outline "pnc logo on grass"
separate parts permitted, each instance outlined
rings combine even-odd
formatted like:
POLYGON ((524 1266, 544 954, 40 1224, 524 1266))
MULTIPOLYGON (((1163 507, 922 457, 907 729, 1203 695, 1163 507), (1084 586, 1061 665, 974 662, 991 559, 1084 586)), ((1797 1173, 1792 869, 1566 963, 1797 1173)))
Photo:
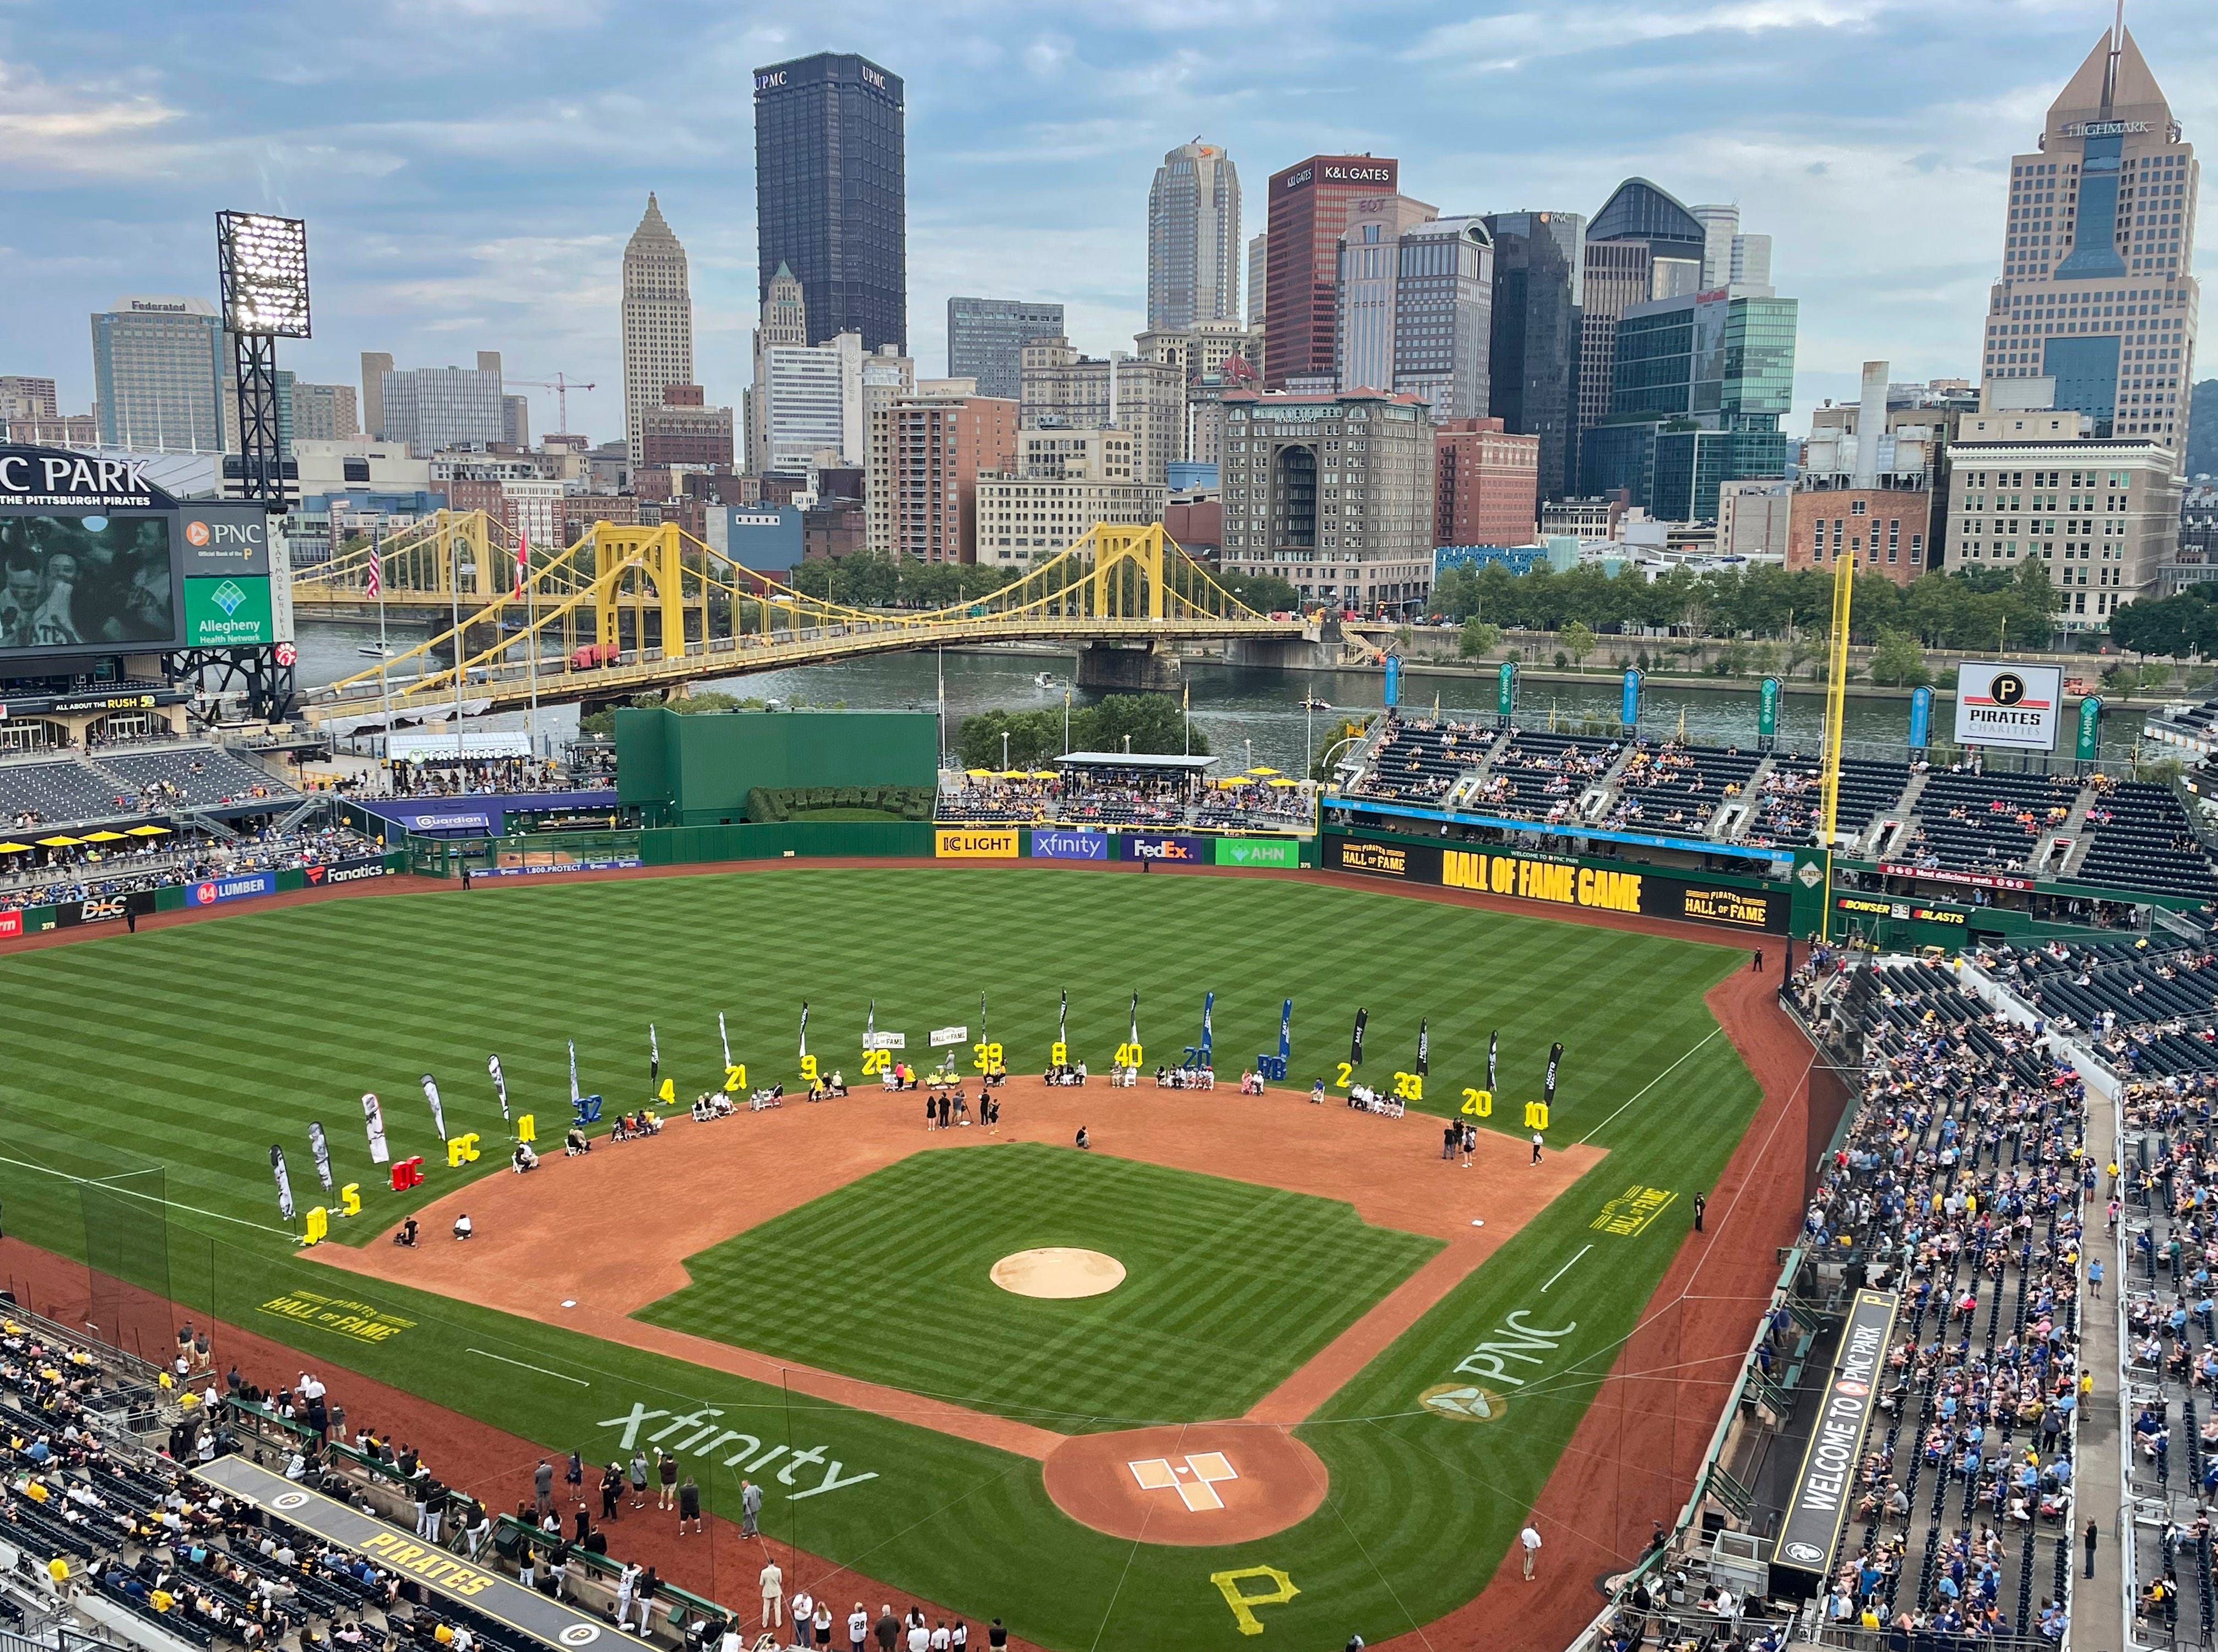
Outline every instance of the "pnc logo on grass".
POLYGON ((1430 1387, 1419 1395, 1420 1403, 1434 1414, 1460 1421, 1491 1421, 1502 1419, 1508 1403, 1502 1395, 1478 1385, 1444 1383, 1430 1387))

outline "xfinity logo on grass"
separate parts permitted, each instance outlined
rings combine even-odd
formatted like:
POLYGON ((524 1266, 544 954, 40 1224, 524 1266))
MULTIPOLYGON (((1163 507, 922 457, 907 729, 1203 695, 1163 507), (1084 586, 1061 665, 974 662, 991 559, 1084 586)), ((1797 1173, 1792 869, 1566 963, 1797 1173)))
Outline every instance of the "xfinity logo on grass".
POLYGON ((801 1500, 878 1477, 875 1470, 846 1475, 844 1462, 828 1457, 829 1448, 819 1445, 799 1449, 765 1442, 753 1434, 720 1426, 721 1408, 703 1407, 680 1415, 634 1402, 628 1414, 601 1420, 597 1426, 623 1431, 616 1445, 623 1453, 652 1445, 677 1456, 697 1455, 717 1460, 735 1471, 793 1489, 785 1493, 789 1500, 801 1500), (642 1433, 644 1425, 659 1419, 669 1420, 654 1432, 642 1433))

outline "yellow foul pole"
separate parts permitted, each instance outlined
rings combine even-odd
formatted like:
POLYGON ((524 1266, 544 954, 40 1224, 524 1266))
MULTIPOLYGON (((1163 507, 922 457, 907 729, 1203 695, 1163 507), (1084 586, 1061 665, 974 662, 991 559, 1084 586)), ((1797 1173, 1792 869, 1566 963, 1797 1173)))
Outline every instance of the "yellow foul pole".
POLYGON ((1823 846, 1830 852, 1835 835, 1844 717, 1845 684, 1848 673, 1849 622, 1855 564, 1853 556, 1839 556, 1836 564, 1829 655, 1830 669, 1823 775, 1823 846))

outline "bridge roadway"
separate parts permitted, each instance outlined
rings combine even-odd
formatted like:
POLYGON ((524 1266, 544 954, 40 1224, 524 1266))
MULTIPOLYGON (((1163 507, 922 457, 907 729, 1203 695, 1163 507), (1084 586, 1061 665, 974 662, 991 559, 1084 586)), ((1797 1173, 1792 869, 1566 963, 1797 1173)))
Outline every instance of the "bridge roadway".
MULTIPOLYGON (((682 656, 629 654, 612 665, 576 671, 545 663, 536 675, 536 700, 541 705, 578 703, 590 708, 699 681, 739 677, 795 666, 940 646, 1035 640, 1128 643, 1230 639, 1298 641, 1305 636, 1303 620, 1218 618, 1167 620, 1025 616, 920 623, 889 619, 880 624, 839 624, 690 643, 682 656)), ((533 702, 535 691, 529 662, 470 667, 463 690, 474 708, 490 713, 520 709, 533 702)), ((340 696, 332 684, 306 696, 299 715, 312 726, 380 713, 384 704, 373 667, 340 696)), ((451 669, 391 683, 388 700, 394 711, 436 712, 451 704, 455 689, 451 669)))

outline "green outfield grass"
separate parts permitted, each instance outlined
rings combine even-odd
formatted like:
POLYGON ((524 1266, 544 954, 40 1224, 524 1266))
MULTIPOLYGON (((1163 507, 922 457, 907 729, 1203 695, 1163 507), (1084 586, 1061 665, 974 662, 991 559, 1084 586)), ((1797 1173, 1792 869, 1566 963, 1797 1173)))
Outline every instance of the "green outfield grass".
MULTIPOLYGON (((1712 1185, 1756 1106, 1756 1088, 1701 999, 1746 951, 1280 880, 1106 876, 1050 868, 820 870, 789 865, 757 873, 323 901, 0 958, 11 1047, 0 1076, 0 1189, 8 1234, 81 1256, 87 1242, 77 1178, 161 1164, 167 1172, 169 1290, 183 1302, 300 1347, 326 1372, 353 1368, 596 1462, 666 1423, 631 1424, 632 1407, 677 1415, 713 1407, 721 1424, 845 1464, 833 1489, 772 1482, 765 1523, 807 1549, 1064 1652, 1332 1652, 1356 1630, 1374 1643, 1434 1619, 1482 1588, 1684 1234, 1687 1197, 1712 1185), (1591 1140, 1609 1155, 1374 1361, 1301 1431, 1331 1469, 1331 1493, 1316 1515, 1267 1540, 1203 1550, 1137 1546, 1081 1529, 1053 1508, 1033 1461, 679 1362, 348 1275, 293 1257, 276 1209, 267 1153, 282 1142, 302 1205, 319 1199, 305 1133, 312 1118, 329 1127, 338 1177, 371 1189, 366 1228, 387 1226, 415 1201, 372 1188, 357 1098, 382 1095, 397 1154, 425 1153, 430 1197, 470 1173, 444 1168, 417 1078, 437 1074, 452 1129, 505 1140, 484 1061, 499 1052, 517 1103, 552 1135, 567 1115, 564 1039, 577 1040, 582 1081, 618 1110, 645 1098, 648 1020, 682 1098, 719 1078, 718 1009, 753 1076, 793 1080, 800 999, 811 1001, 810 1049, 846 1065, 852 1080, 867 1005, 920 1050, 928 1028, 977 1022, 979 992, 1014 1068, 1043 1064, 1067 986, 1075 1053, 1106 1065, 1136 988, 1151 1064, 1197 1036, 1202 993, 1214 989, 1219 1070, 1275 1044, 1280 999, 1295 997, 1293 1082, 1332 1074, 1357 1005, 1369 1009, 1367 1074, 1407 1064, 1421 1016, 1430 1018, 1432 1111, 1482 1078, 1489 1031, 1502 1040, 1496 1127, 1516 1131, 1553 1039, 1567 1047, 1552 1141, 1591 1140), (1550 1333, 1496 1424, 1453 1421, 1421 1403, 1509 1320, 1550 1333), (412 1323, 372 1345, 281 1315, 272 1305, 298 1289, 344 1295, 412 1323), (1301 1595, 1263 1612, 1267 1639, 1240 1636, 1208 1574, 1255 1564, 1289 1572, 1301 1595), (1630 1236, 1595 1229, 1604 1203, 1634 1184, 1678 1195, 1666 1217, 1630 1236)), ((736 1510, 737 1469, 697 1460, 710 1505, 736 1510)), ((1433 1168, 1437 1142, 1409 1132, 1413 1175, 1433 1168)), ((886 1340, 883 1304, 870 1303, 855 1329, 886 1340)))
POLYGON ((1238 1416, 1440 1247, 1440 1241, 1365 1224, 1346 1203, 1063 1148, 1008 1143, 956 1152, 919 1153, 688 1259, 691 1285, 639 1311, 648 1321, 908 1390, 942 1396, 1068 1432, 1238 1416), (992 1283, 992 1265, 1012 1253, 1050 1245, 1102 1250, 1126 1266, 1124 1284, 1101 1297, 1050 1302, 1014 1296, 992 1283))

